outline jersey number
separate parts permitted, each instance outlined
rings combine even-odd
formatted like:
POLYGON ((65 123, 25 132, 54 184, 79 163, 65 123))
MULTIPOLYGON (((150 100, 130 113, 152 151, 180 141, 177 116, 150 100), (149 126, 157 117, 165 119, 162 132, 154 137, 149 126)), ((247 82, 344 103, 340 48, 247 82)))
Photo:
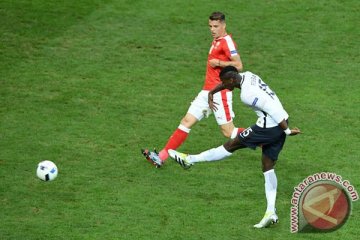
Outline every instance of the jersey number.
POLYGON ((275 96, 275 93, 269 88, 267 84, 263 82, 259 77, 258 80, 258 85, 260 89, 264 91, 273 99, 274 99, 273 96, 275 96))

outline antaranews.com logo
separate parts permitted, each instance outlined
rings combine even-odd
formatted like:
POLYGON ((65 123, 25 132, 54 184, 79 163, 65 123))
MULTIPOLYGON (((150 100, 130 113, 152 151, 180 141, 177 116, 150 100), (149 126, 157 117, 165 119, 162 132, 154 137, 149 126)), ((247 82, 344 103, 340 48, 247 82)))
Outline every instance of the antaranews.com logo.
POLYGON ((307 177, 294 188, 294 190, 291 201, 290 220, 290 230, 292 233, 301 232, 327 232, 337 230, 346 223, 351 211, 352 202, 357 201, 359 197, 358 193, 348 180, 343 180, 343 178, 335 173, 323 172, 321 173, 316 173, 307 177))

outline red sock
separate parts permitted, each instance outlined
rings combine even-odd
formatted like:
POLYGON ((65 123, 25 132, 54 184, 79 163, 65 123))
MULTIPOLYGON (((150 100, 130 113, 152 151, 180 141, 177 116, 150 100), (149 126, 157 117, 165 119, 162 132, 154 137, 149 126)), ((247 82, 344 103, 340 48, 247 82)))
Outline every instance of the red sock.
POLYGON ((188 135, 188 132, 186 132, 178 128, 177 128, 171 136, 168 141, 164 148, 159 152, 159 156, 162 161, 165 161, 168 157, 169 156, 168 151, 170 149, 176 150, 186 139, 188 135))

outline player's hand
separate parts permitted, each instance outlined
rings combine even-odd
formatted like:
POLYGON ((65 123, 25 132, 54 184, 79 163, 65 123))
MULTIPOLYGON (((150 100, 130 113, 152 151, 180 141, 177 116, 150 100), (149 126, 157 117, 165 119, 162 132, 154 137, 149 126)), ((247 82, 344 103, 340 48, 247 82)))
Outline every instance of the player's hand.
POLYGON ((292 136, 302 133, 300 129, 296 127, 292 129, 291 130, 291 134, 290 135, 292 136))
POLYGON ((213 59, 209 60, 209 63, 212 68, 219 67, 219 59, 213 59))
POLYGON ((218 109, 216 105, 218 105, 218 103, 214 102, 213 99, 213 95, 210 91, 208 95, 208 100, 209 108, 213 111, 217 111, 217 109, 218 109))

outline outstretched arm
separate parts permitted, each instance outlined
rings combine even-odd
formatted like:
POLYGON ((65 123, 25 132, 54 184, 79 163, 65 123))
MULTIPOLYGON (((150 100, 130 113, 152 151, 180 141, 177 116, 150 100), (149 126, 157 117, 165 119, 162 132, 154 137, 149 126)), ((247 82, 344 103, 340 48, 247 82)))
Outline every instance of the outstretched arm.
POLYGON ((265 100, 259 99, 256 104, 256 107, 270 115, 271 118, 275 120, 278 124, 284 131, 286 135, 296 135, 302 132, 297 128, 290 129, 286 120, 285 119, 286 114, 285 110, 278 108, 274 107, 270 102, 265 100))
POLYGON ((292 129, 289 129, 289 127, 285 119, 283 120, 279 123, 279 125, 284 131, 287 135, 292 135, 290 136, 296 135, 300 133, 301 133, 300 129, 299 129, 296 127, 292 129))

